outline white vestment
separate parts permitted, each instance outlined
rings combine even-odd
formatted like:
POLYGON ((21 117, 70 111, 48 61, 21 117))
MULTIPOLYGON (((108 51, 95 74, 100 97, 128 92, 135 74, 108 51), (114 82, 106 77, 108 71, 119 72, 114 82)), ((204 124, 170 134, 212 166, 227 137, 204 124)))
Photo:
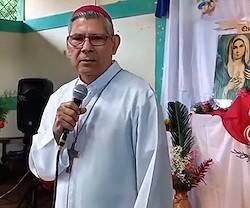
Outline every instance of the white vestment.
MULTIPOLYGON (((83 101, 83 105, 87 108, 87 112, 80 117, 78 132, 70 132, 67 137, 66 146, 62 153, 59 163, 59 172, 56 201, 56 208, 172 208, 172 188, 167 144, 162 115, 153 90, 140 78, 120 68, 116 61, 108 70, 87 87, 88 95, 83 101), (80 153, 74 160, 71 173, 67 173, 65 169, 69 166, 68 150, 77 134, 76 150, 80 153)), ((72 92, 75 84, 82 83, 78 78, 60 87, 50 98, 44 111, 38 133, 34 135, 29 157, 29 166, 33 173, 44 180, 55 180, 57 143, 54 138, 52 128, 58 106, 63 102, 72 100, 72 92)))

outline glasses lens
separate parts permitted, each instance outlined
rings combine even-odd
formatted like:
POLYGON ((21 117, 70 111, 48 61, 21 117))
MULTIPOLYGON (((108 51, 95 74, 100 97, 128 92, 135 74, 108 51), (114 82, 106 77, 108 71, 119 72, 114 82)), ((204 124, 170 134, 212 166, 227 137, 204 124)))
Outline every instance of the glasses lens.
POLYGON ((97 46, 103 45, 105 44, 108 37, 109 36, 103 35, 91 35, 90 37, 89 35, 89 40, 92 45, 97 46))
POLYGON ((68 41, 72 46, 77 47, 81 46, 81 44, 85 41, 85 37, 81 35, 70 35, 72 36, 68 36, 68 41))
POLYGON ((87 36, 79 34, 75 34, 77 35, 72 35, 68 36, 68 42, 73 46, 77 48, 82 46, 86 40, 87 37, 89 41, 93 46, 100 46, 105 44, 109 36, 104 34, 100 34, 92 35, 87 36))

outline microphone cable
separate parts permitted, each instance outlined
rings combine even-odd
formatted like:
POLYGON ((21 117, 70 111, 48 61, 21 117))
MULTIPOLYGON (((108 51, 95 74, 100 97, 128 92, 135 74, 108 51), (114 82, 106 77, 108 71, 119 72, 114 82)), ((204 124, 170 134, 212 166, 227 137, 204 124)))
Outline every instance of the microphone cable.
POLYGON ((7 195, 11 193, 15 190, 17 189, 17 188, 25 178, 30 172, 31 171, 27 171, 15 185, 3 194, 0 196, 0 199, 2 199, 7 195))
MULTIPOLYGON (((56 171, 55 176, 54 187, 52 203, 52 208, 56 207, 55 206, 56 200, 57 184, 58 180, 59 164, 59 159, 67 138, 67 135, 69 132, 70 131, 65 129, 60 137, 59 141, 58 142, 58 149, 56 157, 56 171)), ((75 86, 73 92, 73 102, 78 105, 79 107, 85 97, 87 96, 88 91, 86 87, 80 84, 79 84, 75 86)))
MULTIPOLYGON (((62 149, 62 146, 59 146, 56 157, 56 168, 55 177, 53 191, 52 206, 52 208, 55 208, 56 197, 57 187, 58 176, 59 174, 58 175, 59 170, 58 172, 59 168, 59 160, 62 149)), ((63 133, 62 135, 64 135, 63 133)))

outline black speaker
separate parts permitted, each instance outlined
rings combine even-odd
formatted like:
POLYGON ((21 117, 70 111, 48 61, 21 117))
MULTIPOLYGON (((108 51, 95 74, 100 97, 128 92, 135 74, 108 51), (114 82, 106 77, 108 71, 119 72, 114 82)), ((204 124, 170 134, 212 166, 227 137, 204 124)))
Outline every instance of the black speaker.
POLYGON ((53 84, 50 80, 46 79, 38 78, 25 78, 18 81, 17 105, 17 128, 21 131, 26 135, 30 136, 36 133, 39 126, 42 114, 45 107, 50 96, 53 92, 53 84))

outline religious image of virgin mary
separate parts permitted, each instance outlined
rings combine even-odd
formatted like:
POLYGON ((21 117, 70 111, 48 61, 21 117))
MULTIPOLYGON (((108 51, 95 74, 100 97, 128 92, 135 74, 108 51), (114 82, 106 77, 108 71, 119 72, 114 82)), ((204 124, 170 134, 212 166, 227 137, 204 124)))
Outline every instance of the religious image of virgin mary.
POLYGON ((250 59, 249 52, 249 40, 247 36, 240 34, 230 36, 219 39, 219 41, 224 41, 224 47, 227 41, 227 49, 223 52, 223 43, 218 41, 218 48, 216 64, 215 79, 214 90, 215 94, 215 98, 229 99, 234 100, 241 89, 248 86, 249 78, 250 78, 249 74, 249 63, 250 59), (221 56, 224 55, 224 57, 221 56))

